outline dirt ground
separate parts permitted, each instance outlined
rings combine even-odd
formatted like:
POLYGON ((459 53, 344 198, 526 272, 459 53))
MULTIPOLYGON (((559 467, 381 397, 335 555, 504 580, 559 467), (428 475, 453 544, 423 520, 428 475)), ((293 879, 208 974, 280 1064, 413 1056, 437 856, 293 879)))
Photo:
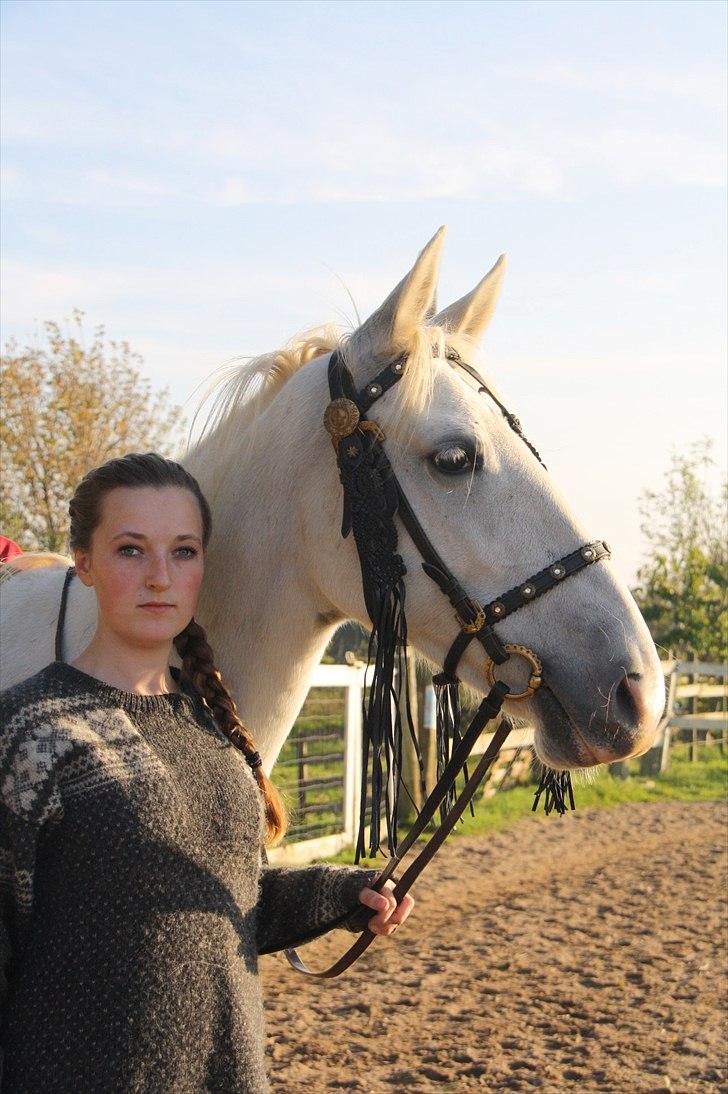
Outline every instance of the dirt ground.
MULTIPOLYGON (((410 922, 390 939, 379 939, 351 972, 332 982, 307 981, 275 956, 261 961, 267 1002, 269 1068, 273 1091, 294 1094, 298 1091, 540 1091, 622 1092, 726 1090, 726 807, 720 803, 661 803, 592 810, 520 824, 489 836, 451 840, 435 860, 416 891, 418 905, 410 922)), ((353 937, 337 931, 305 949, 307 961, 320 967, 353 937)))

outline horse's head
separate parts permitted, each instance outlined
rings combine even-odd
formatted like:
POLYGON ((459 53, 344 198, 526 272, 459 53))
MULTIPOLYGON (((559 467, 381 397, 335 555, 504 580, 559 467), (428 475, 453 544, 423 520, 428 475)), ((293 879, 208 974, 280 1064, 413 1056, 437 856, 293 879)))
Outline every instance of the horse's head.
MULTIPOLYGON (((377 401, 369 416, 384 429, 386 450, 403 490, 436 550, 470 595, 485 604, 599 535, 600 529, 585 529, 570 510, 553 481, 489 396, 479 391, 477 382, 446 358, 450 349, 469 362, 494 310, 504 268, 502 258, 471 293, 436 315, 434 301, 443 235, 442 229, 422 252, 413 268, 377 311, 350 337, 343 352, 360 390, 389 361, 407 355, 404 378, 377 401)), ((536 727, 536 749, 541 760, 555 768, 587 766, 637 754, 649 747, 664 704, 663 681, 654 645, 631 595, 607 560, 589 567, 503 621, 496 629, 504 642, 526 645, 542 658, 545 684, 525 703, 511 704, 510 713, 526 716, 536 727)), ((406 565, 407 612, 410 640, 426 657, 440 667, 459 629, 447 600, 424 572, 416 546, 399 523, 399 549, 406 565)), ((351 539, 341 541, 318 579, 326 596, 339 612, 367 624, 356 549, 351 539)), ((309 515, 311 535, 321 544, 322 529, 340 521, 341 492, 338 484, 309 515)), ((457 671, 463 682, 480 692, 485 691, 484 652, 472 642, 457 671)), ((497 674, 521 691, 522 663, 506 664, 497 674)), ((334 455, 329 444, 326 458, 334 465, 334 455)))

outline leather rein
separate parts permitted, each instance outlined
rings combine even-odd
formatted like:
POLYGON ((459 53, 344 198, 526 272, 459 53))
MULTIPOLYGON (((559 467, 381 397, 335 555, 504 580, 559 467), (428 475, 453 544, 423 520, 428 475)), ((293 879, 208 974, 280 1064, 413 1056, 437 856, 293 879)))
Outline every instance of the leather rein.
MULTIPOLYGON (((332 353, 328 367, 330 399, 323 422, 331 437, 344 490, 343 537, 354 527, 364 580, 364 551, 351 511, 350 469, 368 460, 379 472, 390 500, 390 510, 398 515, 421 556, 423 569, 452 603, 460 629, 444 660, 443 672, 432 679, 438 685, 457 685, 456 668, 471 642, 477 639, 487 656, 485 675, 490 688, 464 734, 454 734, 452 752, 416 819, 379 874, 373 887, 380 891, 440 809, 442 821, 431 838, 395 882, 393 895, 399 903, 460 819, 498 755, 510 731, 510 725, 502 719, 472 774, 468 776, 466 762, 487 724, 499 716, 504 700, 517 701, 530 697, 542 683, 542 663, 535 653, 523 645, 503 643, 492 627, 594 562, 610 557, 610 550, 604 540, 588 543, 561 558, 485 605, 469 595, 438 554, 408 501, 383 448, 384 431, 366 416, 371 406, 401 379, 406 367, 406 357, 400 357, 385 367, 359 391, 339 351, 332 353), (525 660, 529 670, 528 682, 523 690, 514 694, 506 683, 495 678, 495 667, 514 657, 525 660), (460 770, 465 770, 466 784, 457 797, 452 790, 460 770)), ((298 971, 324 980, 340 975, 366 951, 376 936, 365 927, 358 938, 336 962, 324 970, 311 971, 293 948, 284 951, 289 963, 298 971)), ((542 464, 539 454, 524 436, 518 418, 510 413, 472 366, 463 361, 454 351, 448 351, 447 359, 478 382, 478 391, 492 398, 508 423, 542 464)), ((362 843, 366 807, 363 802, 357 858, 362 843)), ((354 914, 358 922, 373 914, 363 907, 354 914)), ((365 598, 370 617, 374 618, 365 582, 365 598)))

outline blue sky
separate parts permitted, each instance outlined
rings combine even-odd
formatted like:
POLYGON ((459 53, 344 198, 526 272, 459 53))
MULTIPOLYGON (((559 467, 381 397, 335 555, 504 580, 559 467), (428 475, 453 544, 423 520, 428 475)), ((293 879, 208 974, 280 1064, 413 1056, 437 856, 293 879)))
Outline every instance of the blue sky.
POLYGON ((642 489, 658 486, 671 454, 707 434, 725 451, 725 78, 726 6, 720 2, 388 2, 77 2, 3 2, 3 336, 29 340, 42 319, 62 319, 75 306, 142 353, 149 378, 194 410, 198 383, 234 356, 272 349, 298 330, 331 319, 349 323, 354 316, 342 280, 364 316, 381 301, 441 222, 450 226, 439 297, 444 304, 468 291, 503 250, 510 262, 504 293, 487 341, 487 361, 578 511, 618 549, 620 570, 630 578, 642 551, 635 503, 642 489))

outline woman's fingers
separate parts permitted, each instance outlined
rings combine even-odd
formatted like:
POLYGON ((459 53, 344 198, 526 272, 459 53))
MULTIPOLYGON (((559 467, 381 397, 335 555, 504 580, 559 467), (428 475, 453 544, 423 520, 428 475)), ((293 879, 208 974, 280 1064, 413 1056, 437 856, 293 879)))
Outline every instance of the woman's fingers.
POLYGON ((414 906, 414 899, 410 894, 406 894, 398 904, 393 894, 394 885, 391 881, 387 881, 379 893, 371 888, 364 888, 359 895, 360 902, 371 909, 376 913, 369 921, 367 926, 372 933, 380 935, 389 935, 402 923, 407 919, 414 906))
POLYGON ((395 910, 390 919, 390 923, 400 925, 405 922, 415 905, 414 899, 408 892, 402 899, 395 910))

